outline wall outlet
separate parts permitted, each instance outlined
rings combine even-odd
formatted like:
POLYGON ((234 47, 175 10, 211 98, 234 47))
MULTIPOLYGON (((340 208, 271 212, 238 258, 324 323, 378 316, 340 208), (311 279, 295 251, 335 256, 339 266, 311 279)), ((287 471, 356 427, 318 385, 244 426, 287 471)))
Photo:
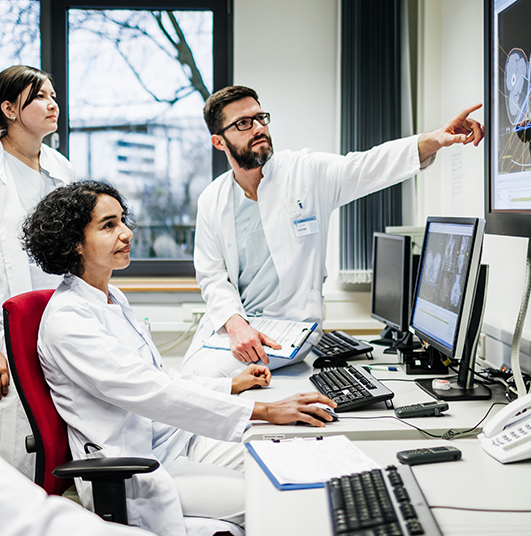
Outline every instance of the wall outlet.
POLYGON ((185 322, 191 322, 194 320, 194 316, 198 314, 203 315, 206 311, 206 304, 199 302, 186 302, 182 304, 182 320, 185 322))

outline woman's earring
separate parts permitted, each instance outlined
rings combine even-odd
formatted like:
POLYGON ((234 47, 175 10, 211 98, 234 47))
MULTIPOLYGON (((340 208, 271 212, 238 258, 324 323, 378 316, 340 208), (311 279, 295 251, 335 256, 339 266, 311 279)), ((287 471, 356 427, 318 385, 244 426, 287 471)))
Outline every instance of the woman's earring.
POLYGON ((14 116, 10 117, 11 120, 14 121, 16 120, 16 116, 14 116))

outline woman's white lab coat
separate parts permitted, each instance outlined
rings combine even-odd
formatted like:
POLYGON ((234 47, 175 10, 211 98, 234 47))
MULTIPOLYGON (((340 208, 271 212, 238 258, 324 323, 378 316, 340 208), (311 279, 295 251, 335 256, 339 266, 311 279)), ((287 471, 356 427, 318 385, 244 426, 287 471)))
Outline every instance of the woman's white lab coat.
MULTIPOLYGON (((21 204, 13 176, 6 162, 6 153, 0 142, 0 281, 0 305, 12 296, 40 288, 56 288, 62 279, 57 276, 41 273, 38 286, 31 279, 28 255, 23 251, 19 240, 21 225, 26 213, 21 204)), ((26 453, 24 447, 25 436, 32 434, 13 382, 7 395, 0 400, 0 455, 29 477, 33 477, 34 456, 26 453)), ((63 186, 75 180, 73 168, 69 161, 56 151, 43 144, 40 157, 41 168, 49 174, 57 186, 63 186)), ((0 351, 5 354, 3 314, 0 314, 0 351)))
MULTIPOLYGON (((307 149, 298 152, 282 151, 273 155, 263 168, 263 177, 258 188, 258 201, 265 237, 279 277, 279 294, 277 300, 262 311, 265 316, 322 323, 322 287, 326 277, 325 258, 330 217, 333 210, 351 201, 409 178, 421 170, 418 152, 418 135, 383 144, 365 152, 350 153, 345 156, 314 152, 307 149), (304 234, 304 223, 312 222, 314 233, 304 234)), ((208 310, 186 355, 191 355, 213 331, 220 329, 232 315, 239 314, 246 318, 238 290, 239 265, 235 229, 233 199, 233 171, 228 171, 211 183, 199 197, 194 258, 197 279, 208 310)), ((433 157, 423 163, 422 170, 433 161, 433 157)))
MULTIPOLYGON (((74 459, 84 458, 85 442, 97 443, 103 450, 95 452, 96 456, 135 456, 157 458, 162 466, 151 474, 135 475, 129 483, 127 505, 130 523, 165 536, 184 535, 183 519, 178 493, 166 469, 182 452, 193 433, 228 441, 240 441, 252 413, 254 403, 231 395, 231 380, 189 377, 167 372, 144 326, 137 323, 124 295, 117 288, 109 287, 114 304, 109 305, 104 293, 75 276, 67 275, 50 301, 40 324, 38 350, 45 377, 51 388, 53 401, 62 417, 68 423, 69 441, 74 459)), ((84 505, 90 505, 88 486, 80 481, 77 486, 84 505)))
MULTIPOLYGON (((0 243, 8 286, 8 294, 0 297, 1 303, 13 296, 37 289, 33 287, 30 272, 30 263, 27 254, 21 249, 20 237, 21 225, 26 215, 19 198, 13 176, 6 162, 6 152, 0 142, 0 243)), ((75 181, 74 171, 70 162, 58 152, 43 144, 41 148, 40 162, 42 171, 47 171, 57 187, 63 186, 75 181)), ((48 277, 49 286, 41 288, 55 288, 62 281, 59 277, 43 273, 42 277, 44 282, 48 277)), ((3 326, 3 317, 0 317, 0 326, 3 326)), ((3 339, 3 328, 0 335, 3 339)))

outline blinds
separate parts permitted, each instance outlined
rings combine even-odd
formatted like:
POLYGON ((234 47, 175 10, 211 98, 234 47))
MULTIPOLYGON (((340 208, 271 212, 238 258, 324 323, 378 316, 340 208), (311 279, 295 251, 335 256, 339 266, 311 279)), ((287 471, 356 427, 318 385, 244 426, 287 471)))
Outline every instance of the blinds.
MULTIPOLYGON (((342 0, 341 115, 341 152, 362 151, 389 140, 399 138, 401 134, 401 75, 400 0, 342 0)), ((372 276, 372 238, 374 231, 384 232, 386 226, 402 225, 402 188, 400 184, 354 201, 340 209, 340 277, 343 282, 356 283, 369 283, 372 276)))

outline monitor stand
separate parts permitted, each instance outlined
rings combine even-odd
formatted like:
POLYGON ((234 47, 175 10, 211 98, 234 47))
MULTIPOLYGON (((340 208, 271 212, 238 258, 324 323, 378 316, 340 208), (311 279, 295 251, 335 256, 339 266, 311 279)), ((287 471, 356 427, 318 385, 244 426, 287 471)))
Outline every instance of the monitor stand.
POLYGON ((386 354, 396 354, 400 351, 411 351, 417 348, 420 348, 420 342, 414 341, 412 332, 406 331, 399 331, 387 326, 380 333, 380 339, 370 341, 371 344, 382 346, 387 346, 383 353, 386 354))
POLYGON ((472 313, 466 337, 463 355, 460 361, 458 376, 450 380, 451 388, 447 390, 437 390, 432 388, 432 379, 424 379, 416 380, 417 385, 433 397, 447 401, 472 400, 486 400, 491 398, 492 394, 490 388, 480 383, 474 381, 474 373, 476 353, 482 324, 485 307, 488 282, 488 265, 481 265, 477 282, 472 313))
POLYGON ((430 346, 422 351, 414 351, 400 350, 399 352, 406 374, 411 375, 448 375, 448 367, 443 362, 443 357, 439 351, 430 346))

